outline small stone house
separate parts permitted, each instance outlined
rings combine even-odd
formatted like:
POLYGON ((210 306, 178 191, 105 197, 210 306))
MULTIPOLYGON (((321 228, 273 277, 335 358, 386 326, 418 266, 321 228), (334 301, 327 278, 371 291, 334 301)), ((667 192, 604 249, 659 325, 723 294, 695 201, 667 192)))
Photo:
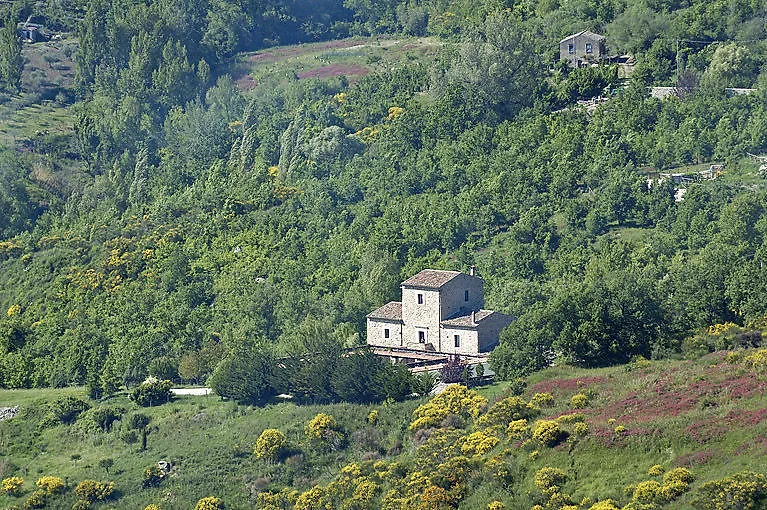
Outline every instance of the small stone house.
POLYGON ((513 321, 512 317, 495 311, 483 309, 484 303, 483 280, 475 275, 473 268, 470 274, 454 271, 426 269, 401 283, 402 301, 389 303, 367 315, 367 343, 373 347, 400 348, 454 354, 474 355, 490 351, 498 344, 500 331, 513 321))
POLYGON ((597 62, 607 55, 605 43, 606 39, 604 36, 588 31, 582 31, 572 35, 560 41, 560 59, 568 62, 571 67, 581 67, 588 64, 597 62))
POLYGON ((17 31, 18 35, 23 41, 32 42, 32 43, 40 41, 47 39, 42 32, 42 27, 39 25, 27 22, 25 23, 18 23, 17 27, 17 31))

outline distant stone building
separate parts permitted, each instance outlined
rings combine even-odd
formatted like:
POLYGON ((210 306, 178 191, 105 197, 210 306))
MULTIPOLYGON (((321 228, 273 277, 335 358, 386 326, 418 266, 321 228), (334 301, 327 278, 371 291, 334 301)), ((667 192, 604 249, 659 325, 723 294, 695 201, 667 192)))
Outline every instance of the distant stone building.
POLYGON ((41 25, 30 23, 28 20, 26 23, 17 23, 17 32, 19 37, 24 41, 33 43, 35 42, 47 40, 49 38, 43 33, 43 29, 41 25))
POLYGON ((573 67, 581 67, 590 63, 595 63, 599 61, 607 55, 605 43, 606 39, 604 36, 588 31, 582 31, 572 35, 560 41, 560 59, 568 61, 569 65, 573 67))
POLYGON ((490 351, 498 344, 500 331, 513 321, 512 317, 495 311, 483 309, 484 301, 483 280, 475 275, 473 268, 470 274, 454 271, 426 269, 402 283, 402 301, 389 303, 367 315, 367 343, 375 347, 398 348, 456 354, 477 354, 490 351))

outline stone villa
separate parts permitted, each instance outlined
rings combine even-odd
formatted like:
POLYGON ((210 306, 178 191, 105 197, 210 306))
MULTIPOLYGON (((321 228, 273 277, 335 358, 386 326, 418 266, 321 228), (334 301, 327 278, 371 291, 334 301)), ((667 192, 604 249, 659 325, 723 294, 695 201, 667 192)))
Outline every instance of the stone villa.
POLYGON ((498 343, 500 331, 513 321, 512 317, 495 311, 482 309, 484 303, 483 280, 475 275, 473 267, 470 274, 454 271, 425 269, 402 283, 402 301, 389 303, 367 315, 367 343, 373 347, 396 348, 454 354, 473 355, 491 351, 498 343))

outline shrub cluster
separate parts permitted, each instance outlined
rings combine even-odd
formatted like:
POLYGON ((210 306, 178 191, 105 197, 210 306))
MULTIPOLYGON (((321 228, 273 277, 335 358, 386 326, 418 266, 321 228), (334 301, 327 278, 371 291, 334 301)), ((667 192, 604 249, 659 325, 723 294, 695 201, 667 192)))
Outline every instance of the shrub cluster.
POLYGON ((20 477, 12 476, 14 477, 9 477, 2 480, 2 489, 3 493, 13 496, 17 496, 20 494, 24 484, 24 479, 20 477))
POLYGON ((43 490, 38 489, 33 492, 26 500, 24 503, 24 509, 31 509, 44 508, 47 504, 47 493, 43 490))
POLYGON ((542 445, 551 447, 557 444, 567 437, 567 432, 562 430, 557 422, 552 420, 538 420, 535 424, 532 431, 532 439, 542 445))
POLYGON ((413 413, 414 419, 409 428, 413 431, 424 428, 438 426, 447 416, 452 414, 467 418, 477 418, 482 410, 487 404, 487 400, 476 392, 458 384, 450 386, 444 391, 416 409, 413 413))
POLYGON ((529 403, 537 407, 549 407, 554 405, 554 396, 550 393, 537 393, 533 395, 529 403))
POLYGON ((156 465, 152 465, 144 470, 143 475, 143 480, 142 484, 144 488, 154 487, 158 486, 165 478, 167 475, 166 471, 162 469, 156 465))
POLYGON ((483 455, 489 451, 498 444, 499 440, 498 438, 490 434, 485 430, 479 430, 481 431, 474 432, 465 437, 464 443, 461 446, 461 452, 465 455, 483 455))
POLYGON ((309 421, 305 427, 305 433, 311 442, 317 446, 330 448, 332 450, 340 448, 344 440, 344 435, 333 416, 325 413, 319 413, 313 419, 309 421))
POLYGON ((254 454, 257 458, 265 460, 274 461, 278 459, 281 452, 284 448, 287 442, 287 438, 282 432, 277 429, 266 429, 261 433, 256 442, 254 449, 254 454))
POLYGON ((744 357, 744 362, 749 368, 762 370, 767 369, 767 349, 761 349, 757 351, 744 357))
POLYGON ((579 422, 574 424, 573 431, 576 436, 582 437, 588 434, 589 428, 587 423, 583 422, 579 422))
POLYGON ((44 476, 37 480, 36 483, 37 487, 41 489, 50 495, 58 494, 64 491, 65 486, 64 482, 61 477, 51 476, 44 476))
POLYGON ((173 385, 170 380, 148 380, 134 388, 130 395, 130 399, 140 406, 145 407, 161 404, 170 401, 170 390, 173 385))
POLYGON ((534 482, 537 489, 544 495, 559 492, 568 479, 567 474, 562 470, 558 468, 548 467, 543 467, 534 474, 534 482))
MULTIPOLYGON (((626 488, 632 493, 632 503, 643 505, 662 505, 673 501, 689 490, 689 486, 695 478, 687 468, 677 468, 665 473, 663 479, 663 483, 653 480, 644 481, 626 488)), ((659 476, 664 471, 661 466, 657 465, 650 468, 650 472, 651 476, 659 476)))
POLYGON ((195 504, 194 510, 222 510, 224 507, 223 501, 221 499, 214 496, 209 496, 201 499, 195 504))
POLYGON ((589 507, 589 510, 620 510, 620 508, 615 501, 609 499, 602 501, 598 502, 589 507))
POLYGON ((578 393, 571 397, 571 406, 576 409, 581 409, 585 408, 588 404, 588 396, 582 393, 578 393))
POLYGON ((76 495, 84 502, 91 503, 107 500, 113 493, 115 488, 114 482, 104 482, 87 479, 82 481, 76 486, 75 491, 76 495))
POLYGON ((46 413, 42 419, 39 426, 42 428, 54 427, 60 424, 71 424, 77 419, 79 415, 89 409, 90 405, 86 402, 74 397, 69 396, 62 397, 49 404, 46 413))
POLYGON ((700 486, 697 492, 698 496, 692 502, 693 507, 699 510, 728 510, 732 508, 763 508, 767 501, 767 476, 761 473, 743 471, 719 480, 707 482, 700 486))
POLYGON ((562 509, 579 508, 574 503, 569 495, 561 491, 568 478, 565 472, 557 468, 545 467, 535 472, 534 481, 536 487, 544 497, 545 502, 545 506, 537 505, 532 508, 536 510, 553 509, 562 509))
POLYGON ((530 429, 528 423, 527 419, 522 419, 516 420, 510 422, 507 428, 507 433, 511 438, 516 439, 522 439, 528 434, 530 429))
POLYGON ((482 426, 495 425, 505 425, 515 420, 530 419, 536 417, 540 412, 539 407, 534 405, 532 401, 528 404, 522 397, 516 396, 512 396, 503 399, 497 402, 490 407, 486 413, 477 420, 477 424, 482 426))

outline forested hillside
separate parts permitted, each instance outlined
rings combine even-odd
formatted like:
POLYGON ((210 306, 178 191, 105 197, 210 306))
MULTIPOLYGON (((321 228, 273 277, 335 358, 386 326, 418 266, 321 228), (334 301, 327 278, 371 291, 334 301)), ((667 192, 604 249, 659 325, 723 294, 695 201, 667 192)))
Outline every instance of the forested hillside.
POLYGON ((274 356, 312 351, 315 339, 348 347, 364 343, 364 314, 397 296, 399 282, 425 267, 464 269, 475 263, 485 279, 489 306, 520 318, 506 333, 493 359, 500 377, 513 377, 547 365, 553 355, 586 366, 624 362, 637 355, 659 358, 723 345, 690 345, 692 335, 708 325, 729 321, 758 330, 767 312, 765 174, 746 156, 767 151, 764 2, 13 2, 0 7, 6 20, 0 53, 3 122, 13 131, 0 154, 0 386, 20 388, 87 384, 95 397, 145 379, 148 374, 204 382, 222 359, 269 351, 274 356), (355 36, 362 48, 327 47, 327 57, 362 50, 365 46, 428 36, 433 53, 402 50, 397 59, 371 54, 356 77, 302 77, 275 56, 271 71, 238 88, 250 62, 239 54, 277 45, 355 36), (71 84, 38 81, 35 88, 8 70, 19 69, 15 24, 30 17, 63 34, 76 70, 71 84), (567 34, 587 28, 606 34, 612 53, 632 51, 639 63, 631 79, 619 81, 614 67, 571 70, 557 62, 557 42, 567 34), (650 173, 685 166, 725 163, 725 175, 693 186, 675 203, 671 180, 647 187, 650 173), (649 98, 647 86, 684 82, 684 100, 649 98), (588 112, 574 102, 606 91, 610 99, 588 112), (749 95, 728 96, 726 85, 757 89, 749 95), (45 122, 49 127, 24 129, 26 123, 45 122))

